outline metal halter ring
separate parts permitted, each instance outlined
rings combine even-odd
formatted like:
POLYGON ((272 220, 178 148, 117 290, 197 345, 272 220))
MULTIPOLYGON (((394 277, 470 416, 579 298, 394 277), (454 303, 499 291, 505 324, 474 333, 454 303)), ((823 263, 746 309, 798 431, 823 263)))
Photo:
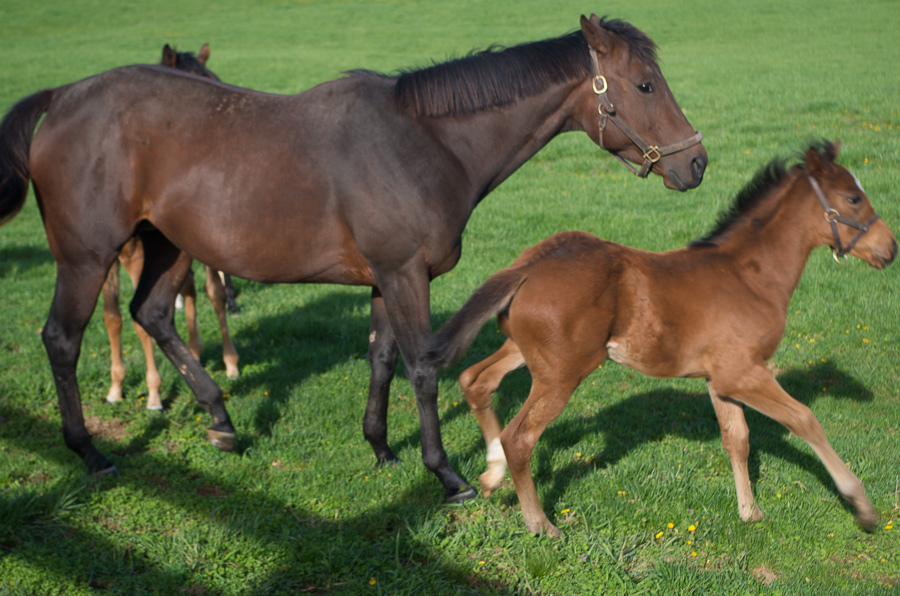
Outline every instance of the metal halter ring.
POLYGON ((593 91, 598 95, 605 94, 608 88, 608 84, 606 78, 602 74, 598 74, 594 76, 592 81, 593 91), (598 88, 598 81, 602 82, 602 88, 598 88))
POLYGON ((644 159, 649 161, 652 163, 656 163, 662 156, 658 147, 656 146, 650 146, 643 154, 644 159))

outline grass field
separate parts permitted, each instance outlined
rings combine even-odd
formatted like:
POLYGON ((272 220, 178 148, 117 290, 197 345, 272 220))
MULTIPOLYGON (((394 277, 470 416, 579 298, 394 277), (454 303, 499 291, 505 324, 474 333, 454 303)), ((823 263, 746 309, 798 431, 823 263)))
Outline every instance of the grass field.
MULTIPOLYGON (((811 448, 776 423, 749 410, 751 479, 766 521, 749 527, 738 518, 730 464, 702 381, 655 381, 609 362, 589 377, 537 446, 532 467, 547 516, 565 533, 561 541, 527 535, 511 481, 490 498, 445 507, 440 485, 421 463, 415 400, 408 381, 398 378, 392 387, 388 437, 403 463, 379 469, 360 429, 367 386, 368 289, 330 286, 266 286, 237 280, 242 314, 229 319, 243 370, 238 381, 226 380, 212 308, 199 300, 205 366, 225 390, 239 436, 237 454, 218 453, 204 438, 208 420, 171 366, 162 362, 164 415, 146 412, 140 344, 129 328, 124 335, 129 367, 124 404, 106 404, 109 352, 99 310, 88 327, 79 365, 79 382, 97 446, 115 462, 122 477, 92 479, 62 441, 56 395, 40 336, 54 288, 54 266, 33 198, 0 235, 0 594, 174 593, 197 594, 333 593, 390 594, 660 594, 683 593, 880 594, 900 590, 900 381, 897 265, 879 273, 858 260, 837 267, 826 249, 815 251, 792 302, 784 339, 772 362, 785 389, 813 409, 838 453, 865 485, 882 521, 871 535, 860 530, 811 448)), ((704 234, 755 170, 773 157, 791 155, 815 137, 840 138, 842 162, 861 179, 876 209, 890 226, 900 222, 900 46, 894 43, 900 20, 895 0, 849 3, 836 0, 659 2, 614 0, 595 5, 550 0, 429 2, 312 0, 103 2, 92 0, 47 0, 0 6, 0 111, 35 90, 73 81, 121 64, 157 62, 164 42, 194 52, 206 41, 213 47, 209 66, 227 82, 272 92, 295 93, 356 67, 385 71, 428 64, 489 46, 537 40, 574 30, 581 13, 609 14, 635 23, 658 43, 664 74, 692 124, 703 132, 710 160, 704 184, 684 195, 664 189, 658 176, 640 181, 579 133, 560 136, 480 205, 465 232, 462 263, 432 285, 433 323, 444 322, 489 274, 509 264, 523 249, 562 229, 579 229, 651 251, 675 248, 704 234)), ((500 336, 491 322, 459 365, 441 374, 439 403, 445 445, 456 470, 473 482, 484 468, 484 443, 455 381, 460 370, 499 347, 500 336)), ((494 402, 504 420, 513 416, 529 388, 528 372, 517 372, 503 384, 494 402)))

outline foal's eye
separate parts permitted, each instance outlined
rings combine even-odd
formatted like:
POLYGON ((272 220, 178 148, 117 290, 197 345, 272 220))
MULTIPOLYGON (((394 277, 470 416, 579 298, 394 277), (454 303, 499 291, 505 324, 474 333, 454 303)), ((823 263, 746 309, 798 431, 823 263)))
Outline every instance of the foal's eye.
POLYGON ((638 86, 640 91, 645 94, 650 94, 654 92, 654 85, 650 82, 645 82, 638 86))
POLYGON ((848 203, 855 205, 861 202, 861 197, 858 195, 853 195, 847 198, 848 203))

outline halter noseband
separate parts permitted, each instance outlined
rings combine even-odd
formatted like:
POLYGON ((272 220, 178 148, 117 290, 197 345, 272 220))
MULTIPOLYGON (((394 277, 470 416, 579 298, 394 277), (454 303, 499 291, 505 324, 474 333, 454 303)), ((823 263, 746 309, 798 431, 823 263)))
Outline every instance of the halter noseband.
POLYGON ((824 194, 819 184, 813 176, 804 168, 804 170, 817 198, 825 210, 824 217, 829 223, 831 227, 835 243, 832 251, 835 261, 840 263, 839 259, 850 252, 861 238, 880 217, 877 213, 870 218, 865 224, 860 223, 854 220, 842 217, 837 210, 830 207, 824 194), (837 226, 838 222, 859 231, 846 246, 842 245, 837 226))
POLYGON ((682 141, 662 148, 648 143, 616 114, 615 109, 607 93, 608 87, 607 80, 601 70, 596 50, 589 47, 591 57, 595 73, 592 82, 593 91, 597 94, 599 101, 598 111, 600 116, 598 142, 601 148, 605 149, 603 142, 603 134, 608 120, 613 122, 641 151, 644 161, 639 170, 617 153, 613 154, 634 173, 641 178, 647 177, 653 165, 663 157, 683 150, 701 142, 703 137, 699 131, 695 131, 694 135, 682 141))

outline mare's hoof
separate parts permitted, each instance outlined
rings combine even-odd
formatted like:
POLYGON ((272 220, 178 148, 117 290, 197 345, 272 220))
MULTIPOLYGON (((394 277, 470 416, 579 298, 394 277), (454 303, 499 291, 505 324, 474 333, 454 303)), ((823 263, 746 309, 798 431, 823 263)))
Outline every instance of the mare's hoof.
POLYGON ((98 477, 108 476, 119 477, 120 475, 115 465, 110 464, 109 466, 103 469, 97 471, 93 473, 93 477, 98 477))
POLYGON ((450 504, 459 504, 477 497, 477 493, 475 489, 467 485, 462 485, 456 494, 448 495, 445 500, 445 503, 450 504))
POLYGON ((229 452, 235 450, 236 436, 234 432, 225 432, 208 429, 207 434, 208 438, 212 444, 220 450, 229 452))

